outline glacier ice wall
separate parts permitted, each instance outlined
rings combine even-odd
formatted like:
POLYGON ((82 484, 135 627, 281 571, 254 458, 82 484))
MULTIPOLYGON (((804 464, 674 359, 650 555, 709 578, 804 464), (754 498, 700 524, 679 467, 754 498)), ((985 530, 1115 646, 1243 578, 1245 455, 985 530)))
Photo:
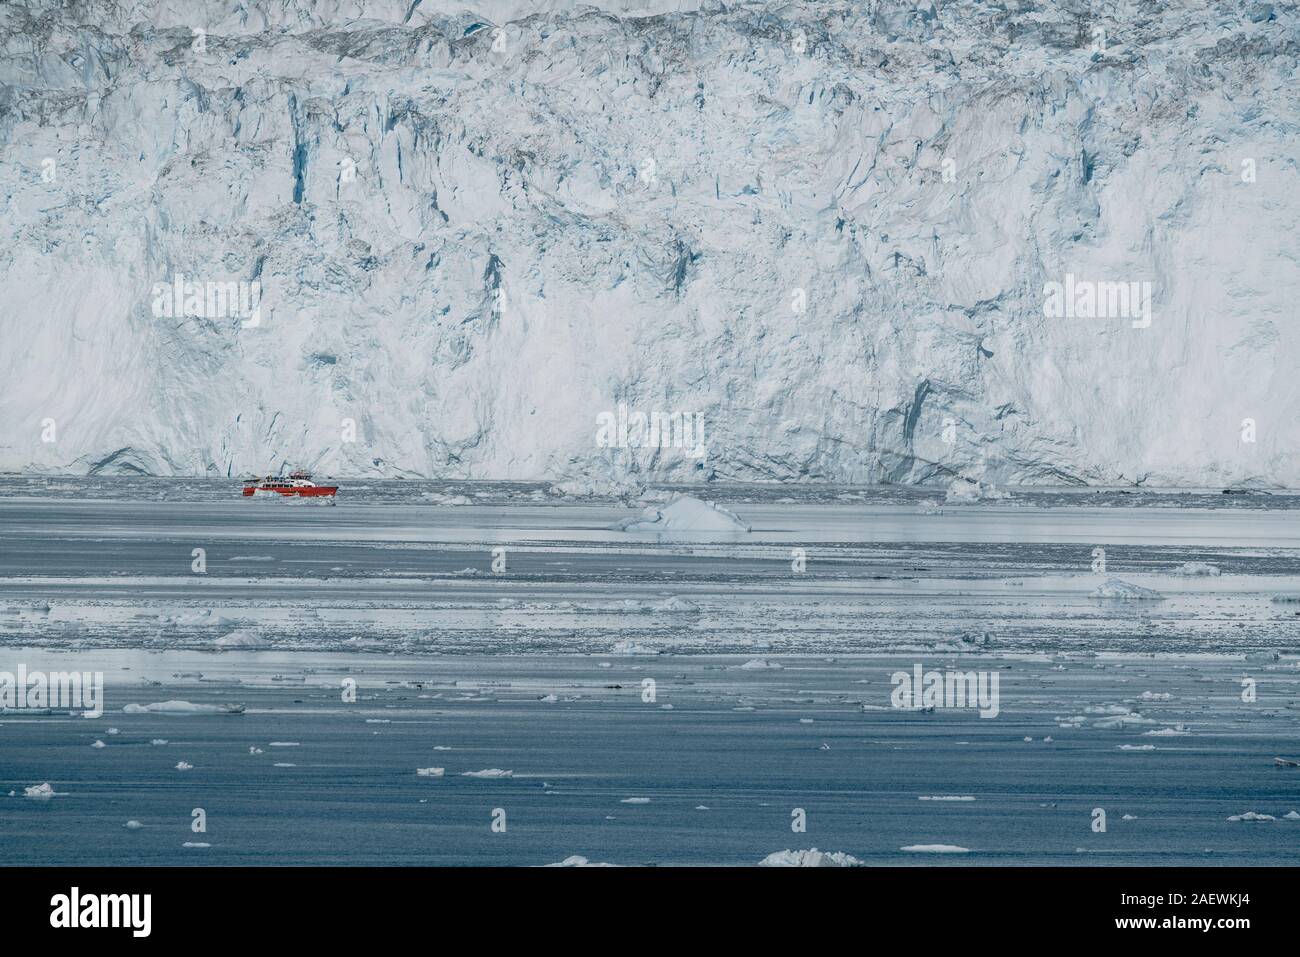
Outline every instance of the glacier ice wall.
POLYGON ((0 471, 241 475, 287 465, 346 475, 926 482, 964 475, 1001 483, 1300 484, 1300 265, 1297 260, 1300 13, 1291 3, 1067 2, 508 3, 447 4, 424 0, 39 0, 0 7, 0 471), (599 446, 597 416, 620 407, 703 415, 707 454, 599 446), (1151 283, 1151 322, 1044 315, 1045 286, 1069 275, 1096 282, 1151 283), (158 315, 155 285, 188 281, 260 283, 260 323, 227 314, 158 315))

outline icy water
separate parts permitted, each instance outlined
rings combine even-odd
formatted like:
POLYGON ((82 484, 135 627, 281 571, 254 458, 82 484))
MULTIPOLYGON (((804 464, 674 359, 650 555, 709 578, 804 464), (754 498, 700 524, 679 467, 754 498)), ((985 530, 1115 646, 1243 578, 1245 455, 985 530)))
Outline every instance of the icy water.
POLYGON ((618 864, 755 864, 773 851, 815 847, 879 864, 1300 863, 1300 772, 1273 759, 1300 759, 1300 514, 1295 496, 1021 494, 1007 502, 947 505, 915 490, 732 489, 719 497, 753 526, 751 533, 666 539, 611 530, 639 504, 561 500, 532 485, 373 483, 334 504, 236 499, 238 484, 19 479, 0 482, 0 671, 103 671, 108 684, 103 717, 11 710, 0 715, 0 863, 254 863, 549 864, 573 855, 618 864), (983 719, 974 708, 891 708, 892 674, 916 667, 998 675, 999 714, 983 719), (137 713, 124 707, 170 701, 243 705, 243 714, 137 713), (1142 601, 1094 595, 1109 577, 1156 592, 1142 601), (30 799, 24 789, 48 781, 56 796, 30 799), (965 852, 903 851, 918 845, 960 846, 965 852), (205 809, 207 832, 191 831, 193 809, 205 809), (1229 821, 1250 811, 1276 820, 1229 821), (496 768, 510 777, 467 776, 496 768))

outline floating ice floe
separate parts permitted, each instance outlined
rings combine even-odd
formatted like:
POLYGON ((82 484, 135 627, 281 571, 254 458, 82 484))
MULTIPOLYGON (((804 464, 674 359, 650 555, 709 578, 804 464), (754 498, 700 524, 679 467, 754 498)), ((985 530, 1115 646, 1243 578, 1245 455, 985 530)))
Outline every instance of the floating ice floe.
POLYGON ((176 770, 181 771, 187 771, 192 770, 194 766, 188 762, 181 760, 175 767, 176 770))
POLYGON ((1228 822, 1271 822, 1277 820, 1275 816, 1249 811, 1239 815, 1234 815, 1227 818, 1228 822))
POLYGON ((669 535, 679 534, 690 535, 745 534, 751 532, 751 526, 730 510, 711 502, 705 502, 688 495, 674 495, 667 504, 647 507, 639 518, 623 520, 611 527, 615 530, 630 532, 669 535))
POLYGON ((777 662, 771 661, 767 659, 752 659, 737 667, 743 670, 781 670, 784 666, 777 662))
POLYGON ((621 799, 620 803, 629 804, 647 804, 651 802, 651 799, 647 797, 631 797, 627 798, 621 799))
POLYGON ((1136 712, 1103 718, 1094 721, 1092 727, 1100 729, 1119 729, 1155 723, 1153 719, 1148 719, 1136 712))
POLYGON ((586 858, 580 855, 572 855, 559 862, 543 865, 546 867, 615 867, 619 865, 599 862, 591 862, 586 858))
POLYGON ((1010 493, 999 491, 992 486, 978 481, 961 478, 953 479, 945 492, 945 500, 947 504, 965 504, 983 501, 1010 499, 1010 493))
POLYGON ((243 714, 246 706, 239 704, 197 704, 182 700, 169 700, 144 705, 132 703, 123 707, 123 712, 131 714, 150 713, 181 715, 216 714, 243 714))
POLYGON ((844 852, 822 852, 815 848, 800 850, 786 850, 770 853, 757 865, 763 867, 844 867, 863 866, 863 862, 844 852))
POLYGON ((137 830, 143 828, 144 826, 139 820, 129 820, 124 824, 124 828, 131 830, 137 830))
POLYGON ((644 487, 635 481, 609 480, 595 480, 576 478, 553 483, 548 490, 548 494, 567 499, 634 499, 644 494, 644 487))
POLYGON ((969 853, 970 849, 963 846, 942 844, 917 844, 900 847, 900 851, 914 853, 969 853))
POLYGON ((37 800, 48 800, 55 796, 60 796, 67 792, 56 792, 50 784, 47 782, 37 785, 29 786, 24 788, 24 797, 37 800))
POLYGON ((950 802, 972 802, 976 800, 975 796, 959 795, 942 795, 932 796, 924 795, 918 797, 918 800, 925 801, 950 802))
POLYGON ((1125 744, 1117 745, 1117 749, 1123 751, 1152 751, 1156 750, 1155 746, 1150 744, 1141 745, 1125 744))
POLYGON ((243 629, 234 631, 216 639, 213 643, 214 647, 224 649, 253 649, 270 647, 271 643, 252 630, 243 629))
POLYGON ((1218 577, 1221 573, 1217 566, 1205 562, 1193 561, 1184 563, 1173 570, 1173 574, 1188 577, 1218 577))
POLYGON ((1143 732, 1144 736, 1178 736, 1185 735, 1190 733, 1183 724, 1179 723, 1171 727, 1150 730, 1143 732))
POLYGON ((183 842, 181 846, 184 848, 210 848, 212 844, 205 842, 183 842))
POLYGON ((446 769, 439 767, 430 767, 428 768, 417 768, 415 773, 419 776, 428 777, 443 777, 446 769))
POLYGON ((475 771, 463 772, 462 776, 466 776, 478 778, 507 778, 513 776, 513 771, 494 768, 475 771))
POLYGON ((1300 820, 1300 813, 1294 810, 1293 810, 1282 816, 1285 820, 1300 820))
POLYGON ((101 749, 107 747, 104 741, 98 739, 92 743, 91 747, 97 749, 101 749))
POLYGON ((1124 600, 1144 600, 1155 601, 1164 600, 1164 596, 1157 591, 1133 584, 1118 578, 1111 577, 1107 579, 1091 593, 1091 597, 1098 598, 1124 600))

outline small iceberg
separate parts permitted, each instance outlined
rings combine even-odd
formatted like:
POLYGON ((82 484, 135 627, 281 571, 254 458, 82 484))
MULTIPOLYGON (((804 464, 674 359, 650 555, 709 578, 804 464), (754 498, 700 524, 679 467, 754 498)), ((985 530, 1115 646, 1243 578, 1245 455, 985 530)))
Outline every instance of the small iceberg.
POLYGON ((822 852, 815 848, 802 850, 785 850, 772 853, 759 862, 759 867, 848 867, 863 866, 863 862, 844 852, 822 852))
POLYGON ((1105 599, 1162 601, 1165 597, 1157 591, 1130 583, 1118 578, 1111 577, 1107 579, 1091 593, 1091 597, 1105 599))
POLYGON ((983 501, 990 501, 1003 500, 1011 497, 1009 493, 999 491, 992 486, 979 481, 962 478, 955 478, 946 489, 945 498, 946 504, 967 504, 983 501))
POLYGON ((597 862, 591 862, 586 858, 580 855, 572 855, 559 862, 543 865, 546 867, 615 867, 619 865, 597 862))
POLYGON ((615 524, 611 529, 619 531, 665 535, 727 535, 746 534, 751 531, 751 526, 730 510, 711 502, 706 502, 691 496, 678 494, 673 496, 666 504, 648 506, 639 518, 627 519, 615 524))
POLYGON ((245 706, 241 704, 196 704, 182 700, 170 700, 143 705, 131 703, 123 707, 122 711, 129 714, 154 713, 180 715, 213 714, 244 714, 245 706))
POLYGON ((257 649, 271 647, 271 643, 255 632, 247 629, 233 631, 215 640, 212 645, 217 648, 230 650, 235 649, 257 649))

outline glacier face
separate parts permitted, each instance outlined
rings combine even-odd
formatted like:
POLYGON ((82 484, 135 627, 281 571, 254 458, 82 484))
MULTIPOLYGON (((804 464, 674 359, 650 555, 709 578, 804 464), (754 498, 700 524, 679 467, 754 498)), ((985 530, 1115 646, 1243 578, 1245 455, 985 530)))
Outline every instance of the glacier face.
POLYGON ((518 478, 945 482, 956 474, 1003 484, 1300 485, 1300 266, 1297 262, 1300 16, 1294 4, 1161 2, 901 2, 450 4, 422 0, 153 0, 24 1, 0 9, 0 344, 0 471, 245 475, 287 465, 340 475, 518 478), (596 423, 621 408, 702 417, 707 451, 601 447, 596 423), (157 303, 179 276, 205 290, 236 282, 260 297, 259 321, 204 298, 191 309, 157 303), (1071 280, 1110 297, 1108 314, 1045 315, 1046 287, 1071 280), (1150 289, 1150 325, 1124 311, 1118 289, 1150 289))

